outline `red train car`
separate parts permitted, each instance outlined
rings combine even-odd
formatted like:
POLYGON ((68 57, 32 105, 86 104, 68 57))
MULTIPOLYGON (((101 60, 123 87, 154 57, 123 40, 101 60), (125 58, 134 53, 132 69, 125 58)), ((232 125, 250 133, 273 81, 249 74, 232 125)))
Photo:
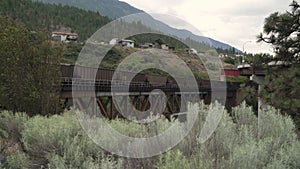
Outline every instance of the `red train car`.
POLYGON ((228 69, 224 69, 221 74, 221 75, 230 76, 240 76, 240 70, 228 69))

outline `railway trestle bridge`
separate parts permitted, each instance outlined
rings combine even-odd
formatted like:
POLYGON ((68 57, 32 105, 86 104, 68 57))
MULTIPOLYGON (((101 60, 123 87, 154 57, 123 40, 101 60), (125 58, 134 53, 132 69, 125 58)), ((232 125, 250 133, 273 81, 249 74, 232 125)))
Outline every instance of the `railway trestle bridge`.
POLYGON ((101 115, 109 119, 113 119, 117 117, 126 117, 132 115, 135 117, 146 118, 149 114, 150 110, 154 115, 160 113, 168 117, 174 114, 180 113, 180 111, 187 111, 187 102, 197 102, 199 99, 204 101, 204 103, 208 104, 216 100, 225 102, 227 106, 235 106, 242 102, 245 96, 241 91, 239 83, 218 82, 219 87, 214 90, 214 100, 212 100, 212 91, 211 87, 185 88, 182 92, 177 85, 161 85, 153 86, 143 83, 133 83, 121 81, 116 85, 112 85, 110 81, 99 81, 87 80, 76 78, 62 78, 60 98, 65 100, 65 106, 75 106, 76 108, 93 116, 97 116, 101 115), (143 114, 133 114, 136 113, 140 113, 142 112, 148 112, 143 114), (224 92, 226 92, 226 98, 224 98, 224 92))

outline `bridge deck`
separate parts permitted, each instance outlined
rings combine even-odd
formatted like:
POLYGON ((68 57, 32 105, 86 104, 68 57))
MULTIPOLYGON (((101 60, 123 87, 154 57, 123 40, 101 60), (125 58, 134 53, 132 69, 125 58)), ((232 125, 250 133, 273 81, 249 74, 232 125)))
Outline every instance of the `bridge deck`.
POLYGON ((131 83, 127 81, 121 81, 117 82, 112 85, 111 82, 105 81, 97 81, 80 79, 72 78, 63 78, 61 85, 61 92, 64 93, 75 91, 78 93, 82 92, 86 92, 86 93, 90 92, 103 93, 109 92, 122 93, 126 92, 135 93, 135 92, 139 93, 144 92, 148 93, 156 89, 160 90, 164 92, 194 92, 192 93, 199 92, 211 92, 211 85, 215 85, 214 86, 213 90, 218 92, 227 91, 225 92, 235 91, 239 88, 239 84, 232 84, 224 82, 219 82, 215 84, 213 83, 208 86, 199 86, 193 87, 189 86, 185 86, 181 88, 177 85, 172 84, 158 85, 153 86, 145 82, 137 83, 131 83))

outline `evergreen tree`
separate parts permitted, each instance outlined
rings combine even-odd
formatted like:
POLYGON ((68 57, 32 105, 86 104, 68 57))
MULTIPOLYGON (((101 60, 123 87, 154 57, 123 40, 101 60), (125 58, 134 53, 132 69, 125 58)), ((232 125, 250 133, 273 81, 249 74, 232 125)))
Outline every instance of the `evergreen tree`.
POLYGON ((262 41, 273 45, 276 54, 275 61, 284 61, 290 63, 300 63, 300 5, 294 0, 290 5, 292 8, 290 12, 288 11, 282 14, 275 12, 265 19, 264 30, 258 37, 258 42, 262 41))
POLYGON ((268 103, 282 110, 283 113, 291 115, 294 119, 298 128, 300 128, 300 73, 300 65, 299 67, 300 59, 300 5, 296 1, 292 1, 291 5, 291 10, 281 14, 277 12, 274 13, 265 19, 264 32, 257 36, 260 43, 262 41, 273 45, 275 54, 276 54, 274 58, 264 59, 266 62, 270 62, 272 60, 278 63, 285 63, 275 66, 271 66, 266 77, 266 81, 264 87, 263 96, 268 103))
POLYGON ((0 17, 0 73, 0 104, 3 108, 15 111, 23 111, 27 112, 31 115, 37 114, 41 114, 45 115, 59 112, 59 104, 60 76, 60 64, 59 64, 62 51, 60 47, 53 48, 49 40, 49 33, 41 32, 32 32, 26 29, 26 27, 20 23, 13 20, 7 17, 0 17))

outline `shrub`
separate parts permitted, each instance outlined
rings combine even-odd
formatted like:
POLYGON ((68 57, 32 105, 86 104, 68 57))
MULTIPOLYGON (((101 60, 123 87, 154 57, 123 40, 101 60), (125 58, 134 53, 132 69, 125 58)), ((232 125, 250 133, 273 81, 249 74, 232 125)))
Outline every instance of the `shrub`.
POLYGON ((28 119, 28 116, 24 113, 15 113, 8 111, 3 111, 1 112, 0 113, 0 162, 3 165, 7 163, 6 160, 7 160, 5 157, 12 155, 9 159, 10 159, 10 161, 14 160, 16 157, 19 162, 22 156, 17 156, 19 151, 23 151, 22 148, 22 138, 21 133, 24 129, 24 125, 28 119))
POLYGON ((22 152, 19 152, 19 151, 15 153, 8 156, 7 159, 8 168, 11 169, 25 169, 29 168, 30 164, 30 161, 28 155, 22 152))
POLYGON ((204 143, 204 148, 213 154, 215 164, 217 168, 261 168, 273 166, 282 166, 284 169, 289 167, 285 160, 292 150, 293 145, 297 142, 294 131, 295 131, 295 126, 289 117, 280 115, 275 109, 271 108, 265 111, 257 118, 251 110, 252 109, 248 107, 243 103, 242 105, 234 109, 233 110, 233 122, 227 114, 225 114, 213 136, 208 142, 204 143), (213 141, 213 148, 207 146, 213 141))
MULTIPOLYGON (((93 168, 157 168, 161 169, 176 168, 283 168, 300 168, 300 144, 295 135, 295 126, 290 117, 281 115, 277 110, 270 108, 265 111, 257 117, 253 112, 251 108, 244 103, 233 109, 230 116, 226 111, 222 105, 216 103, 209 106, 202 103, 189 106, 189 113, 199 113, 198 118, 189 134, 176 147, 157 157, 141 159, 126 158, 118 157, 104 151, 98 146, 85 134, 76 118, 75 114, 73 110, 66 112, 62 115, 56 115, 49 117, 36 116, 29 118, 23 114, 14 114, 10 112, 2 112, 0 120, 4 123, 0 123, 2 133, 14 131, 19 134, 20 138, 19 144, 25 148, 18 148, 10 153, 6 153, 0 164, 1 168, 38 168, 42 167, 49 168, 80 168, 84 169, 93 168), (215 118, 219 112, 222 116, 220 122, 215 130, 204 143, 201 133, 209 131, 204 128, 204 124, 208 122, 206 118, 215 118), (9 126, 11 121, 17 127, 9 126)), ((92 119, 88 125, 94 126, 95 124, 106 122, 114 129, 125 135, 133 137, 150 137, 161 133, 175 124, 178 124, 174 135, 183 135, 185 130, 182 130, 184 126, 179 120, 168 121, 164 118, 160 118, 154 122, 145 125, 118 119, 111 121, 92 119)), ((104 131, 101 139, 109 144, 114 141, 121 141, 110 137, 108 131, 104 131)), ((135 150, 131 149, 132 152, 139 151, 148 151, 141 147, 135 150)), ((174 138, 167 138, 161 142, 168 143, 174 138)), ((208 125, 209 128, 213 126, 216 121, 208 125)), ((2 140, 6 138, 5 134, 1 134, 2 140)), ((96 132, 95 127, 90 130, 96 132)), ((120 146, 127 146, 120 142, 120 146)))
POLYGON ((73 112, 66 112, 61 116, 55 115, 48 118, 39 116, 34 117, 25 124, 25 128, 22 134, 25 147, 30 156, 34 158, 35 162, 41 165, 47 165, 48 162, 50 162, 50 166, 63 166, 62 163, 69 168, 80 168, 83 162, 90 157, 97 157, 103 153, 101 149, 94 143, 92 141, 84 132, 76 119, 76 116, 71 114, 73 112))
POLYGON ((181 152, 177 150, 178 151, 169 151, 162 155, 161 155, 158 163, 157 166, 158 169, 191 169, 190 164, 188 160, 186 158, 181 152))
POLYGON ((0 113, 0 136, 3 138, 11 138, 20 139, 21 137, 21 132, 23 131, 25 122, 28 120, 28 117, 26 113, 14 113, 10 111, 3 111, 1 112, 0 113))
POLYGON ((217 104, 212 105, 211 114, 215 111, 223 111, 223 116, 216 130, 208 140, 202 144, 199 142, 195 144, 194 138, 200 136, 200 131, 203 127, 208 111, 208 106, 199 105, 199 118, 190 134, 182 142, 177 148, 181 151, 188 160, 190 164, 198 164, 194 167, 209 168, 271 168, 277 166, 277 168, 298 168, 299 164, 299 156, 297 156, 300 152, 299 143, 296 139, 295 134, 295 126, 290 117, 279 114, 278 111, 272 108, 265 110, 259 118, 255 115, 251 108, 244 103, 232 110, 232 116, 229 116, 228 113, 217 104))

